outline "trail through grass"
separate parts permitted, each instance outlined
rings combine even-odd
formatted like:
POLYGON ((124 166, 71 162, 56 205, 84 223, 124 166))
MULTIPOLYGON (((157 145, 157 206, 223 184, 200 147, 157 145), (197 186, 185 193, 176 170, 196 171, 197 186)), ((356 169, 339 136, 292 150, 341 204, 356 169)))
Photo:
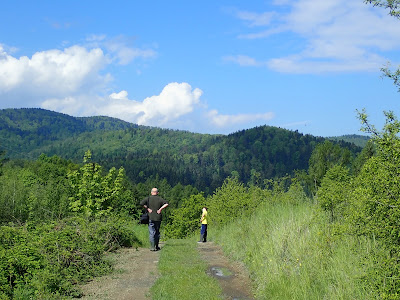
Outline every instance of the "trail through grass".
POLYGON ((168 240, 161 251, 159 264, 158 268, 161 276, 152 287, 150 292, 153 300, 205 300, 203 299, 212 300, 223 299, 221 288, 216 280, 206 274, 207 264, 201 258, 197 249, 197 244, 194 238, 190 239, 168 240))

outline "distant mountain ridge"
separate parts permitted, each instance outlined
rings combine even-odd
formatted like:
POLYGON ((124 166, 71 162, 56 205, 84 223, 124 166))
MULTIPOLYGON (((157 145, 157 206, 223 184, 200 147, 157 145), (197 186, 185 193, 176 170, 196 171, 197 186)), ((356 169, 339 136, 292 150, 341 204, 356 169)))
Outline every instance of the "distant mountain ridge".
POLYGON ((334 141, 339 142, 337 141, 342 141, 355 144, 357 146, 361 147, 365 147, 365 146, 370 138, 371 137, 360 135, 353 134, 351 135, 345 135, 334 137, 328 137, 328 139, 334 141))
MULTIPOLYGON (((184 131, 141 126, 109 117, 75 117, 42 109, 8 109, 0 110, 0 149, 6 150, 6 155, 11 159, 21 158, 35 160, 43 153, 49 156, 55 155, 81 163, 84 154, 89 148, 92 152, 94 160, 107 168, 124 166, 128 177, 137 183, 152 175, 167 179, 170 184, 191 184, 202 190, 215 188, 221 185, 226 176, 236 175, 245 183, 260 178, 271 178, 293 173, 295 170, 308 169, 308 161, 315 146, 326 139, 302 134, 297 132, 270 126, 261 126, 225 135, 200 134, 184 131)), ((360 147, 342 140, 337 142, 355 154, 361 151, 360 147)))

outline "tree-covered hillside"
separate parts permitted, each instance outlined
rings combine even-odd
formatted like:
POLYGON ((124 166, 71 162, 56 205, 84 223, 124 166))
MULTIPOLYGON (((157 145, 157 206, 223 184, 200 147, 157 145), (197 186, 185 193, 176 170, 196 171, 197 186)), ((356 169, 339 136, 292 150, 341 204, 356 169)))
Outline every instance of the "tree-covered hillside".
MULTIPOLYGON (((307 170, 312 150, 320 143, 326 139, 270 126, 263 126, 241 131, 228 135, 212 135, 140 126, 109 117, 95 117, 77 118, 62 114, 41 109, 0 109, 0 148, 4 149, 8 158, 36 159, 43 153, 49 156, 54 155, 80 163, 84 153, 90 149, 93 155, 93 160, 108 168, 124 166, 128 177, 135 183, 142 182, 150 177, 166 178, 170 184, 192 185, 205 192, 210 192, 222 184, 223 180, 229 176, 237 177, 242 181, 256 183, 268 178, 280 177, 298 170, 307 170)), ((353 156, 362 149, 349 143, 341 141, 341 145, 351 150, 353 156)))
POLYGON ((352 134, 354 135, 346 135, 334 137, 327 138, 333 141, 342 141, 355 144, 357 146, 362 147, 362 148, 366 146, 367 142, 370 140, 370 136, 358 135, 352 134))

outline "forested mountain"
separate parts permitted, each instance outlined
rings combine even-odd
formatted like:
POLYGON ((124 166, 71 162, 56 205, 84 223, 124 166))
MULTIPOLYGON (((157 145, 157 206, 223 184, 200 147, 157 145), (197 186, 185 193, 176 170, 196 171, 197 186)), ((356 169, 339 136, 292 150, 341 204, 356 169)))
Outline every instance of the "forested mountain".
MULTIPOLYGON (((41 109, 0 109, 0 150, 5 150, 8 158, 36 159, 43 153, 49 156, 55 155, 80 163, 86 150, 91 149, 93 160, 108 168, 123 166, 129 178, 135 183, 141 182, 150 177, 166 178, 171 185, 179 184, 192 185, 206 192, 210 192, 221 185, 224 179, 229 176, 234 176, 245 182, 256 182, 260 180, 292 174, 294 170, 307 169, 312 150, 326 139, 270 126, 261 126, 227 135, 215 135, 191 133, 186 131, 171 130, 152 127, 140 126, 109 117, 94 117, 78 118, 41 109)), ((340 140, 340 145, 349 148, 354 156, 362 148, 340 140)))
POLYGON ((356 135, 355 134, 351 135, 346 135, 334 137, 327 138, 333 141, 342 141, 355 144, 357 146, 361 147, 365 147, 365 146, 370 138, 369 136, 360 135, 356 135))

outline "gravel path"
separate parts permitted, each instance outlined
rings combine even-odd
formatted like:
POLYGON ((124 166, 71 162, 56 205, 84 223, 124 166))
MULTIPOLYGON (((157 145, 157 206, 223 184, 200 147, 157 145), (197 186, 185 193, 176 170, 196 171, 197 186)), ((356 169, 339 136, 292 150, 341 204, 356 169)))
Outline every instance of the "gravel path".
MULTIPOLYGON (((112 254, 112 259, 116 262, 115 271, 113 274, 97 278, 85 285, 81 287, 84 295, 81 299, 86 300, 150 300, 149 292, 150 288, 155 282, 158 276, 157 266, 160 252, 153 252, 146 248, 132 249, 133 248, 119 249, 117 252, 112 254)), ((212 242, 198 243, 198 249, 201 256, 208 265, 208 274, 216 278, 222 287, 225 300, 250 300, 254 299, 251 292, 251 282, 244 266, 239 263, 235 263, 228 260, 224 255, 220 247, 212 242)))
POLYGON ((97 278, 82 287, 82 290, 85 296, 80 299, 89 300, 149 300, 149 290, 156 280, 158 275, 157 266, 160 251, 153 252, 146 248, 138 248, 137 250, 132 248, 119 249, 112 257, 116 261, 115 270, 113 274, 97 278))

